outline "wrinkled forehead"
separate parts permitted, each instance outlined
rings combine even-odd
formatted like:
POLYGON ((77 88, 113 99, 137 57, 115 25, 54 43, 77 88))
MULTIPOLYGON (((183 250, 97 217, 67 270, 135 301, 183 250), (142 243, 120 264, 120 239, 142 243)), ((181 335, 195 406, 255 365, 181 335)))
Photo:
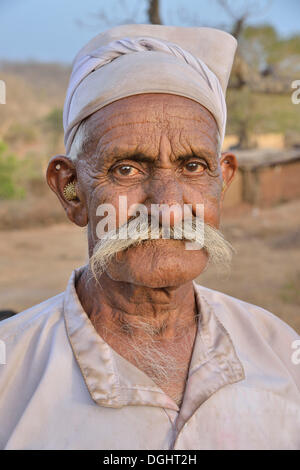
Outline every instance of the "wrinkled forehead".
POLYGON ((163 133, 176 142, 180 137, 188 146, 192 144, 206 146, 212 151, 219 147, 219 133, 217 124, 213 116, 205 107, 190 99, 180 96, 165 94, 144 94, 128 97, 114 102, 99 110, 85 120, 83 126, 84 130, 83 135, 85 155, 110 144, 115 145, 122 142, 126 145, 142 144, 144 140, 152 137, 153 142, 163 133))

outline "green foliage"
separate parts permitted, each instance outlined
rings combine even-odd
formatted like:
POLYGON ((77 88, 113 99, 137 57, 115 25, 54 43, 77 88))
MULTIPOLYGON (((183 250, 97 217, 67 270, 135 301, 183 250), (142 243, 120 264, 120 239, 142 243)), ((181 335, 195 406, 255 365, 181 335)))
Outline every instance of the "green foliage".
POLYGON ((283 285, 280 291, 280 295, 281 299, 282 300, 286 303, 299 305, 300 303, 300 292, 299 288, 300 278, 300 272, 297 272, 295 278, 291 279, 283 285))
POLYGON ((2 142, 0 142, 0 199, 7 199, 22 198, 25 194, 25 190, 20 185, 19 178, 21 170, 22 165, 15 155, 9 154, 7 150, 7 146, 2 142))
MULTIPOLYGON (((244 29, 239 43, 241 54, 248 63, 250 65, 258 70, 262 69, 269 66, 276 66, 280 68, 281 64, 286 62, 287 59, 293 56, 298 57, 298 65, 300 58, 300 35, 295 35, 289 38, 281 38, 277 33, 273 26, 267 25, 261 25, 257 26, 248 26, 244 29)), ((294 64, 290 68, 290 73, 296 72, 294 64)))
POLYGON ((300 59, 300 35, 298 35, 288 39, 282 39, 277 41, 269 48, 268 55, 268 62, 271 64, 277 64, 285 60, 291 56, 297 55, 300 59))
POLYGON ((261 26, 249 26, 244 29, 241 39, 240 47, 241 47, 242 54, 246 61, 257 69, 270 65, 270 53, 276 46, 278 42, 278 38, 275 30, 272 26, 266 25, 261 26))
POLYGON ((278 36, 276 31, 274 27, 270 25, 266 24, 265 25, 255 26, 248 26, 244 29, 243 34, 243 38, 249 41, 257 41, 261 43, 265 47, 269 47, 278 41, 278 36))
POLYGON ((227 128, 227 134, 239 133, 240 126, 247 121, 250 133, 259 133, 261 134, 270 132, 279 133, 285 133, 289 131, 299 132, 300 124, 300 105, 296 105, 292 104, 290 95, 270 94, 257 93, 244 90, 236 90, 232 89, 227 92, 228 119, 227 128))
POLYGON ((51 110, 42 121, 42 126, 48 135, 48 141, 50 146, 49 149, 49 153, 54 153, 58 145, 60 139, 63 133, 63 112, 61 108, 56 107, 51 110))
POLYGON ((5 137, 5 141, 9 143, 9 144, 13 144, 17 142, 21 142, 26 144, 30 144, 36 141, 37 137, 37 133, 35 128, 33 124, 26 125, 17 122, 11 125, 4 137, 5 137))
POLYGON ((62 134, 63 130, 63 112, 61 108, 53 108, 46 116, 44 119, 44 123, 46 130, 56 135, 58 135, 62 134))
POLYGON ((249 89, 249 87, 243 87, 236 92, 231 94, 230 104, 228 107, 229 118, 228 127, 231 131, 239 136, 239 148, 251 148, 252 145, 251 140, 251 136, 259 124, 259 116, 255 108, 253 93, 249 89))

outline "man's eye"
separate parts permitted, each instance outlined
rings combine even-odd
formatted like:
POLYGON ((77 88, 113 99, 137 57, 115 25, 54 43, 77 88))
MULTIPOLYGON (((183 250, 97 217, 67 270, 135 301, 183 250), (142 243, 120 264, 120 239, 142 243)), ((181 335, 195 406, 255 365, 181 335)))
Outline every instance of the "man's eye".
POLYGON ((191 173, 203 173, 207 167, 205 163, 199 162, 193 161, 195 162, 189 162, 186 164, 185 164, 183 168, 188 172, 191 173))
POLYGON ((115 174, 119 176, 134 176, 140 172, 135 168, 130 165, 120 165, 114 169, 115 174))

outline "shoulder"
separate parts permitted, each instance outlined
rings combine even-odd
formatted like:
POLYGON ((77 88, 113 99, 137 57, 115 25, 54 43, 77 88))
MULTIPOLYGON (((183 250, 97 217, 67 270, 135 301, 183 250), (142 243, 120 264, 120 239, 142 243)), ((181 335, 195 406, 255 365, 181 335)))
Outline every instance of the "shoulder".
POLYGON ((221 292, 195 284, 198 292, 210 303, 218 317, 228 323, 234 321, 234 325, 247 323, 249 322, 259 328, 259 331, 271 341, 272 341, 280 329, 280 336, 283 332, 289 337, 300 338, 300 336, 286 323, 277 316, 265 309, 253 304, 244 301, 221 292))
POLYGON ((0 344, 1 348, 0 361, 0 395, 5 390, 13 390, 23 386, 23 392, 30 384, 29 375, 34 373, 36 382, 42 374, 48 362, 49 358, 53 352, 62 342, 65 343, 65 329, 63 311, 63 294, 60 294, 43 302, 12 317, 0 322, 0 344))
POLYGON ((265 309, 258 306, 233 297, 224 293, 195 284, 196 290, 200 295, 212 308, 218 319, 226 329, 230 336, 239 356, 244 358, 244 362, 251 362, 256 363, 257 369, 268 371, 275 370, 281 372, 293 379, 300 391, 300 337, 297 332, 277 316, 265 309))
POLYGON ((39 331, 45 328, 50 328, 52 324, 58 321, 62 317, 63 305, 63 299, 64 293, 61 293, 41 303, 36 305, 0 322, 0 340, 9 343, 19 339, 23 335, 29 332, 39 331))
MULTIPOLYGON (((0 322, 0 401, 6 405, 0 407, 0 421, 4 424, 0 431, 0 447, 3 447, 20 420, 24 411, 32 402, 32 398, 39 386, 45 378, 45 373, 51 364, 51 359, 55 354, 55 371, 62 363, 56 358, 65 354, 66 349, 60 346, 66 343, 63 313, 63 304, 64 294, 60 294, 37 305, 0 322)), ((51 381, 48 382, 51 388, 51 381)))

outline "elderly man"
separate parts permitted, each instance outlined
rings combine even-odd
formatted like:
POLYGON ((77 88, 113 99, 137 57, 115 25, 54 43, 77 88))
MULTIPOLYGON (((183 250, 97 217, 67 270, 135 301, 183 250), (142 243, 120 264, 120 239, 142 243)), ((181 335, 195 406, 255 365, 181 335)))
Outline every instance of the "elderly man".
POLYGON ((234 155, 220 153, 226 122, 225 93, 236 47, 236 40, 225 32, 214 29, 135 25, 117 27, 92 39, 76 57, 64 107, 66 156, 56 156, 49 163, 47 178, 71 221, 82 227, 87 226, 89 264, 74 271, 65 292, 3 322, 0 329, 0 338, 6 346, 6 364, 1 365, 0 384, 0 444, 6 449, 300 449, 300 367, 293 358, 299 338, 292 329, 272 314, 258 307, 193 283, 211 261, 227 267, 231 254, 231 247, 218 230, 222 201, 238 167, 234 155))

